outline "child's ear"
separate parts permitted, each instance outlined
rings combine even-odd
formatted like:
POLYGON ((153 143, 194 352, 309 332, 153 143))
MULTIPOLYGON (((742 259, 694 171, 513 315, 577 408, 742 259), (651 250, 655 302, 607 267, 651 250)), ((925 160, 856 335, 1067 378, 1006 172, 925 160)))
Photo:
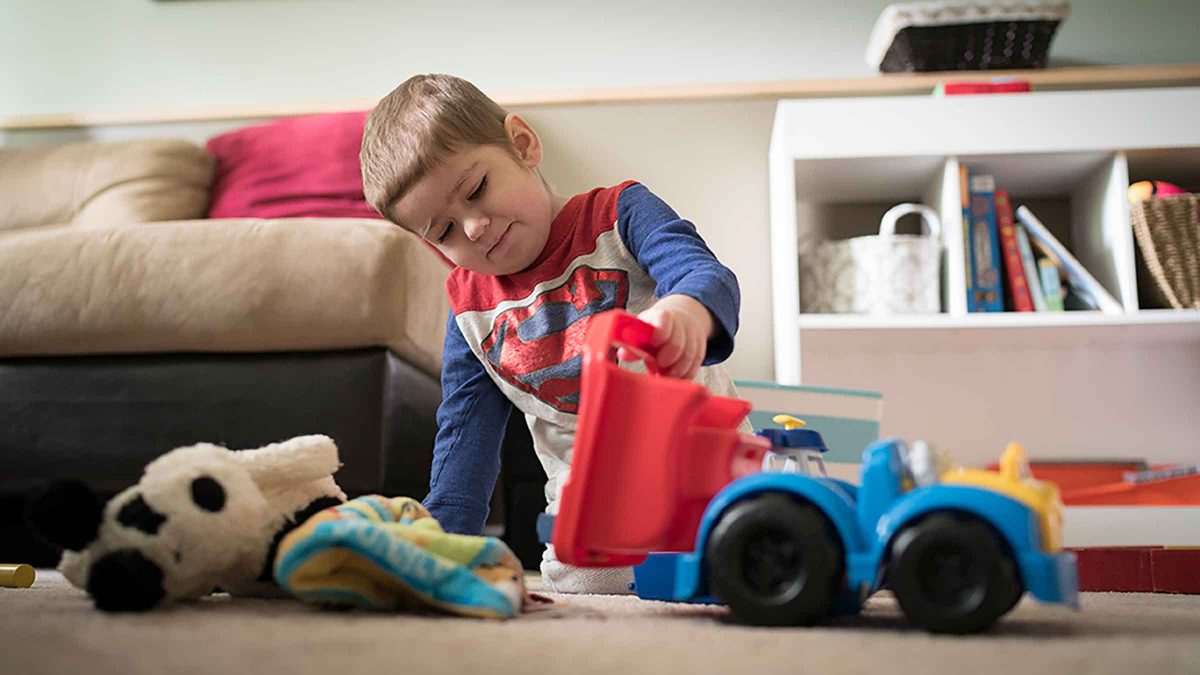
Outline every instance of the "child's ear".
POLYGON ((535 168, 539 165, 542 158, 542 147, 539 138, 530 125, 517 114, 509 114, 505 119, 504 125, 509 139, 522 163, 531 168, 535 168))

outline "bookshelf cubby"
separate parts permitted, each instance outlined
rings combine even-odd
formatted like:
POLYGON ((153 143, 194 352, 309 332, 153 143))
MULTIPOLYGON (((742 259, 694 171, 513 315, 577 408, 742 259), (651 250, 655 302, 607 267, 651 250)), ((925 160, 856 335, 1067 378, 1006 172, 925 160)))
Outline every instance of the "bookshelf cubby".
POLYGON ((993 461, 1007 440, 1024 441, 1035 457, 1143 456, 1152 461, 1197 461, 1200 400, 1200 311, 1159 309, 1148 301, 1130 222, 1126 190, 1131 181, 1158 178, 1200 191, 1200 87, 946 97, 919 96, 780 101, 769 153, 772 266, 776 378, 780 383, 867 388, 884 392, 883 433, 932 440, 967 462, 993 461), (1121 304, 1124 312, 967 313, 963 258, 963 231, 958 189, 960 164, 995 177, 997 186, 1008 190, 1014 206, 1027 205, 1121 304), (936 314, 886 316, 806 313, 800 301, 800 269, 816 242, 875 233, 885 209, 905 200, 928 204, 939 212, 943 224, 942 311, 936 314))

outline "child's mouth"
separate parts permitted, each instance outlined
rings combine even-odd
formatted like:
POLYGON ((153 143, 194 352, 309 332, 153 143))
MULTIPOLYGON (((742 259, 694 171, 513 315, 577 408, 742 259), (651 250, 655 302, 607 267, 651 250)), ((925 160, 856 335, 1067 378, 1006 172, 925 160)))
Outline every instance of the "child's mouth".
POLYGON ((506 242, 509 234, 512 229, 512 224, 510 224, 501 236, 489 249, 486 255, 490 259, 493 255, 493 254, 500 250, 506 242))

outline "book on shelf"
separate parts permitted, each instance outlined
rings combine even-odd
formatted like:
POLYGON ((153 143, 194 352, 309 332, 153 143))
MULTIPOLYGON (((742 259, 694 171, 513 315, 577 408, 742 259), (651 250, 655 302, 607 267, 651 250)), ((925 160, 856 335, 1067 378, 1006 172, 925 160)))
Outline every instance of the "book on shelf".
POLYGON ((1033 242, 1039 246, 1053 262, 1064 271, 1074 295, 1091 307, 1113 315, 1124 312, 1122 306, 1085 268, 1027 207, 1021 205, 1016 211, 1016 217, 1026 228, 1033 242))
POLYGON ((1063 290, 1060 281, 1060 271, 1052 261, 1045 257, 1037 259, 1038 269, 1047 311, 1065 311, 1063 290))
POLYGON ((1042 287, 1039 268, 1026 230, 1022 225, 1016 224, 1014 228, 1019 251, 1028 289, 1035 311, 1040 312, 1049 311, 1042 287))
POLYGON ((1033 301, 1026 277, 1023 260, 1017 240, 1016 227, 1008 194, 1006 190, 998 188, 994 191, 994 203, 1004 274, 1005 296, 1011 303, 1013 310, 1020 312, 1034 312, 1033 301))
POLYGON ((970 186, 970 216, 967 239, 964 243, 968 249, 971 262, 970 268, 972 273, 968 290, 968 312, 1002 312, 1004 308, 1004 296, 1001 275, 1001 265, 994 199, 995 182, 993 176, 971 174, 969 178, 970 186))
POLYGON ((962 214, 962 246, 964 262, 964 278, 967 295, 967 308, 969 312, 979 311, 974 301, 972 285, 973 274, 971 261, 970 236, 971 213, 970 190, 970 176, 969 167, 963 163, 959 165, 960 206, 962 214))
POLYGON ((941 97, 959 95, 984 94, 1022 93, 1032 91, 1030 80, 1008 77, 1001 77, 984 80, 953 80, 937 83, 932 93, 936 97, 941 97))
POLYGON ((1051 270, 1056 276, 1058 297, 1061 301, 1062 311, 1094 311, 1099 309, 1098 303, 1089 296, 1076 292, 1060 259, 1057 255, 1040 240, 1033 238, 1031 242, 1040 264, 1046 269, 1045 274, 1049 275, 1051 270))

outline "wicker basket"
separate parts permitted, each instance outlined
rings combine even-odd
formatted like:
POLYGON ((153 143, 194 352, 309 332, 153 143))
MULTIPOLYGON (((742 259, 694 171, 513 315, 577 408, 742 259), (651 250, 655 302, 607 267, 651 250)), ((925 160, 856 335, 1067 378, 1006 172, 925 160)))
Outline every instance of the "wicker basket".
POLYGON ((1149 272, 1155 283, 1155 294, 1162 303, 1176 309, 1200 309, 1200 195, 1188 194, 1148 199, 1131 205, 1132 221, 1136 239, 1149 272))
POLYGON ((1000 2, 981 0, 957 0, 946 2, 909 2, 889 5, 880 16, 873 31, 867 52, 867 62, 882 72, 914 72, 1043 68, 1047 65, 1049 49, 1057 28, 1069 13, 1069 3, 1061 1, 1035 0, 1000 2))

